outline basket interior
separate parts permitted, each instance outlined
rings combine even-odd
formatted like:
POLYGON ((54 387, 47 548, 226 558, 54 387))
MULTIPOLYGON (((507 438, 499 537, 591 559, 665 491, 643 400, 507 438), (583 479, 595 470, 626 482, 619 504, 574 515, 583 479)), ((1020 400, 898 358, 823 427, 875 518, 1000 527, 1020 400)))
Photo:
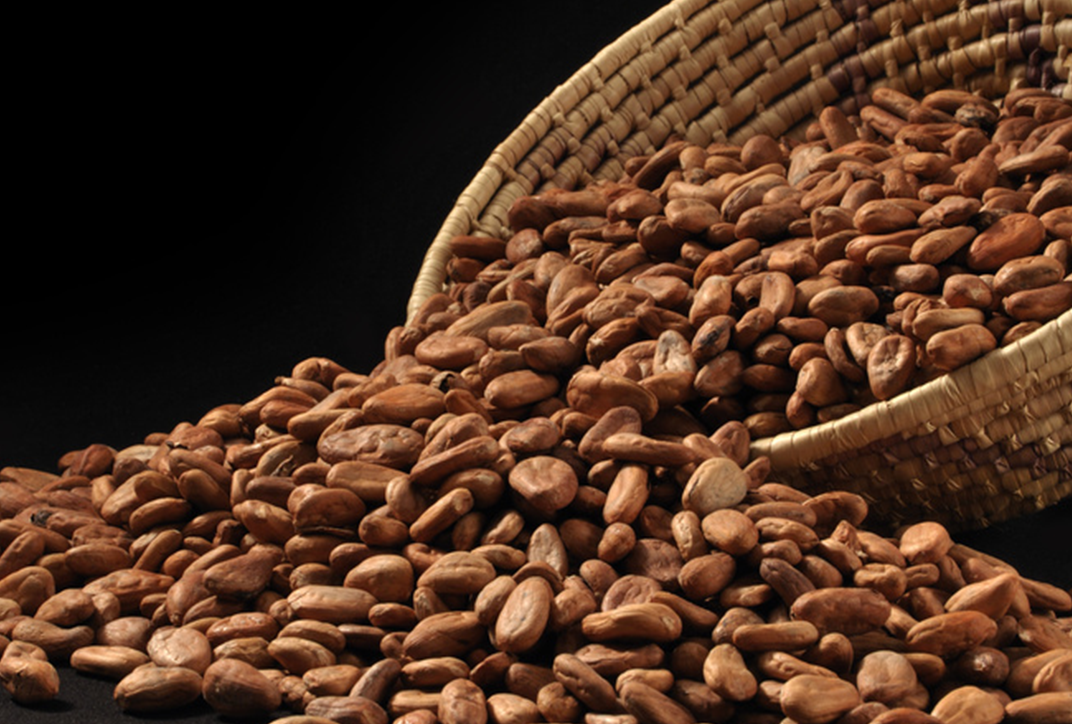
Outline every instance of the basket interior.
POLYGON ((506 211, 517 197, 550 187, 571 189, 594 180, 620 177, 627 159, 652 152, 674 134, 701 144, 716 141, 740 142, 754 134, 797 137, 823 106, 835 104, 851 114, 868 101, 872 88, 885 85, 914 95, 941 88, 959 88, 996 98, 1021 85, 1042 87, 1062 97, 1072 98, 1069 76, 1072 2, 1068 0, 1001 0, 967 3, 960 0, 674 0, 616 39, 547 96, 493 152, 462 194, 429 247, 415 281, 406 313, 411 317, 424 300, 442 289, 450 237, 460 234, 507 236, 506 211))
MULTIPOLYGON (((628 159, 653 152, 673 135, 702 145, 716 141, 738 144, 755 134, 800 138, 821 109, 833 104, 852 115, 869 102, 871 90, 883 85, 916 96, 938 89, 957 88, 995 99, 1018 87, 1038 87, 1072 100, 1069 77, 1072 0, 993 1, 903 0, 674 0, 607 46, 544 99, 492 153, 456 203, 427 252, 412 291, 407 313, 412 317, 428 297, 443 290, 451 239, 462 233, 508 238, 507 211, 518 197, 551 188, 576 188, 593 181, 620 178, 628 159)), ((1066 398, 1072 382, 1072 311, 1015 347, 883 404, 828 424, 755 442, 755 453, 771 456, 788 483, 855 489, 906 518, 935 517, 936 494, 948 518, 978 526, 1041 508, 1072 493, 1072 406, 1066 398)))

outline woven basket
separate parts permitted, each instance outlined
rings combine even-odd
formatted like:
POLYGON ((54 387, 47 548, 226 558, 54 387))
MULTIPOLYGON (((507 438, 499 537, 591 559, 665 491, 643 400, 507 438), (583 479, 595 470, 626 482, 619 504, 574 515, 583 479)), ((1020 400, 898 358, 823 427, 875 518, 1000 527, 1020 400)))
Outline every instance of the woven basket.
MULTIPOLYGON (((1037 86, 1071 99, 1072 0, 674 0, 618 38, 554 90, 491 155, 459 198, 426 253, 412 290, 407 312, 411 317, 426 299, 444 288, 450 240, 459 233, 507 237, 506 213, 515 198, 549 188, 576 188, 594 180, 620 178, 628 158, 653 152, 672 134, 703 145, 716 140, 738 144, 754 134, 800 137, 819 109, 833 104, 852 114, 867 102, 872 88, 886 85, 916 96, 940 88, 961 88, 996 98, 1019 86, 1037 86)), ((953 529, 980 528, 1046 507, 1072 493, 1072 311, 1027 337, 943 378, 835 421, 753 442, 754 453, 771 458, 773 479, 813 492, 834 489, 855 491, 868 499, 877 522, 893 525, 924 519, 940 520, 953 529)))

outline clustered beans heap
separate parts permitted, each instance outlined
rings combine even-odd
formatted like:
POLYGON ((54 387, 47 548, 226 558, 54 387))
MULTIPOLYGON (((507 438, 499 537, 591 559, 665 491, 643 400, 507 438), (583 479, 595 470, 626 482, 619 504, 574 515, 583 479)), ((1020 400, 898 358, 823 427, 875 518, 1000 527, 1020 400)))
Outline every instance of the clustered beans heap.
POLYGON ((948 90, 917 99, 878 90, 857 117, 826 109, 801 144, 764 138, 703 148, 676 140, 628 164, 620 180, 525 196, 510 209, 510 238, 471 235, 455 238, 446 288, 387 336, 382 363, 366 374, 321 357, 306 358, 251 401, 224 405, 121 450, 98 442, 62 456, 57 473, 12 467, 0 470, 0 684, 24 707, 59 695, 58 665, 110 681, 120 711, 146 715, 202 702, 229 719, 284 719, 292 724, 571 724, 1068 722, 1072 711, 1072 591, 1019 574, 1011 565, 957 542, 939 522, 919 521, 885 533, 867 527, 868 501, 845 490, 810 494, 772 480, 767 459, 749 454, 754 437, 834 417, 969 361, 1068 309, 1072 104, 1037 91, 1014 91, 999 104, 948 90))
POLYGON ((650 388, 664 406, 684 405, 710 426, 741 419, 757 439, 831 420, 944 374, 1021 337, 1072 308, 1070 253, 1072 199, 1070 103, 1034 88, 1012 93, 1002 107, 962 91, 940 90, 918 100, 892 89, 879 89, 857 119, 826 107, 800 144, 757 135, 740 146, 671 140, 657 153, 630 161, 627 179, 523 197, 510 208, 509 223, 515 233, 506 240, 466 235, 455 240, 449 275, 464 309, 499 299, 524 299, 548 332, 571 339, 585 362, 650 388))

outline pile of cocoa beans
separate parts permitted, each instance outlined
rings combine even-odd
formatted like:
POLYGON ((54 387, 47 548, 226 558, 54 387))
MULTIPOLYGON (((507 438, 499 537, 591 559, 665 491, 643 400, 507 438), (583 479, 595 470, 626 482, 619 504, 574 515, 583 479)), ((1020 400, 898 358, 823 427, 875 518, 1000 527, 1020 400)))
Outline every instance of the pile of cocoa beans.
POLYGON ((112 682, 117 711, 148 715, 202 702, 227 719, 384 724, 980 723, 1072 721, 1072 593, 956 541, 943 524, 921 520, 884 533, 868 527, 868 501, 850 492, 807 493, 772 480, 767 459, 749 454, 752 439, 838 417, 969 362, 1072 308, 1070 276, 1072 104, 1039 90, 1014 91, 1000 102, 945 90, 918 99, 881 89, 858 115, 826 108, 801 142, 758 137, 741 144, 700 146, 676 139, 627 164, 621 179, 521 197, 509 211, 510 234, 456 237, 446 287, 385 339, 383 363, 364 373, 323 357, 308 357, 247 402, 224 404, 124 449, 97 442, 61 456, 57 473, 9 466, 0 473, 0 681, 17 707, 37 706, 59 697, 58 666, 112 682))
POLYGON ((1011 93, 1002 107, 961 91, 936 91, 919 100, 891 89, 877 89, 857 118, 826 107, 799 143, 757 135, 740 146, 671 140, 657 153, 629 161, 627 179, 521 197, 510 208, 508 239, 474 236, 456 238, 448 275, 465 309, 500 299, 523 299, 546 331, 571 339, 585 363, 648 386, 664 406, 685 405, 710 425, 741 419, 757 439, 828 421, 947 373, 1027 334, 1072 308, 1069 241, 1072 219, 1070 103, 1034 88, 1011 93))

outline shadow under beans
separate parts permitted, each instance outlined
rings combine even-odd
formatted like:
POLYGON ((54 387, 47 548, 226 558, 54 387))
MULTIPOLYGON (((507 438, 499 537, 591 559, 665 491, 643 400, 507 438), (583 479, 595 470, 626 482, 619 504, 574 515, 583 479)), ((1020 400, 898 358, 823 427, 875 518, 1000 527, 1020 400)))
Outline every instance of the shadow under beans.
POLYGON ((269 714, 241 718, 224 716, 216 712, 201 698, 189 704, 158 712, 135 713, 122 711, 113 697, 116 682, 110 679, 79 672, 66 665, 56 667, 60 677, 60 693, 51 701, 35 705, 23 705, 15 703, 6 692, 0 691, 0 724, 96 724, 100 722, 167 722, 177 724, 226 724, 230 723, 257 724, 292 715, 292 711, 282 709, 269 714))
POLYGON ((1068 590, 1072 589, 1072 562, 1068 557, 1067 552, 1072 544, 1072 497, 1037 512, 995 524, 983 529, 959 532, 953 536, 955 541, 1000 559, 1017 569, 1020 574, 1068 590))

